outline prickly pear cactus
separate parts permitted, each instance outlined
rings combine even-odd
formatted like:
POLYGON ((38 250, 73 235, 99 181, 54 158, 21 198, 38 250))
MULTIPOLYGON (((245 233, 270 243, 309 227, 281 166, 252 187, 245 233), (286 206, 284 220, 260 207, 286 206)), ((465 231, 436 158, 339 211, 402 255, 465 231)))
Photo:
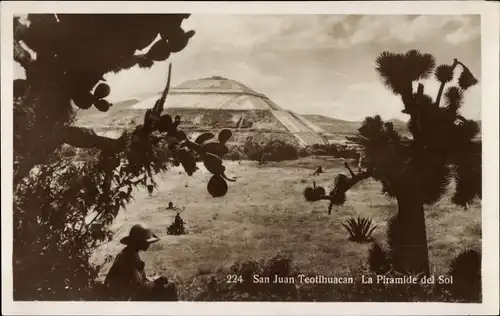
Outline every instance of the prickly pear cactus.
MULTIPOLYGON (((201 161, 209 172, 213 174, 207 185, 207 189, 211 196, 219 198, 225 196, 228 191, 227 181, 236 181, 226 176, 226 169, 221 158, 229 152, 226 142, 232 137, 232 132, 228 129, 224 129, 219 132, 216 139, 214 134, 208 132, 200 135, 193 141, 188 139, 185 132, 179 129, 181 118, 178 114, 173 118, 168 114, 162 114, 163 108, 170 84, 170 71, 169 78, 164 92, 152 109, 148 109, 145 115, 143 124, 136 127, 132 134, 126 136, 124 141, 128 142, 126 153, 131 171, 139 176, 145 169, 147 174, 159 172, 167 169, 167 163, 172 163, 177 166, 182 165, 189 177, 198 170, 197 160, 201 161)), ((154 186, 154 181, 150 179, 154 186)))
POLYGON ((198 152, 205 167, 213 175, 210 179, 207 185, 207 189, 211 196, 215 198, 222 197, 227 193, 228 189, 227 181, 235 181, 235 180, 227 177, 225 173, 226 169, 222 162, 221 158, 229 152, 226 142, 232 137, 232 132, 228 129, 223 129, 218 133, 217 140, 208 142, 210 140, 214 139, 215 137, 214 133, 207 132, 200 135, 196 138, 194 142, 188 144, 191 148, 198 152))

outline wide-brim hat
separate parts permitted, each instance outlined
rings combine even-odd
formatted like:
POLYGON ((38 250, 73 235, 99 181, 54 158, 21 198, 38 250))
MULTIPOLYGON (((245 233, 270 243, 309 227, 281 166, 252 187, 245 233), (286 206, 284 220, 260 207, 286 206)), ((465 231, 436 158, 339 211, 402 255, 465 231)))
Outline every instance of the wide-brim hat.
POLYGON ((143 225, 138 224, 133 226, 130 230, 129 235, 124 237, 119 242, 125 245, 135 244, 144 242, 149 244, 154 243, 160 240, 160 238, 156 235, 149 229, 144 227, 143 225))

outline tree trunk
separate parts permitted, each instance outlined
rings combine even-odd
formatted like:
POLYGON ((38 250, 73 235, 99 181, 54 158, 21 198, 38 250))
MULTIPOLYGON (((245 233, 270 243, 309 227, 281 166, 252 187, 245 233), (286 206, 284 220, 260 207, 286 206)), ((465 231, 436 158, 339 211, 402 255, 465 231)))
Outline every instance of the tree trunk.
POLYGON ((396 241, 398 245, 397 249, 394 249, 394 267, 396 271, 403 273, 423 273, 429 276, 429 266, 427 240, 425 218, 423 203, 414 195, 409 194, 397 198, 398 206, 398 240, 396 241))

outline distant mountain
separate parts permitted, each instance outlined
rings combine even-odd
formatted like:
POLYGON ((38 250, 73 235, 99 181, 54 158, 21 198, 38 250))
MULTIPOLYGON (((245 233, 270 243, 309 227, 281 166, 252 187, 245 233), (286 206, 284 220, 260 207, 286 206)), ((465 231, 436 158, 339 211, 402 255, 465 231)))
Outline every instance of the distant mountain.
MULTIPOLYGON (((347 121, 329 117, 322 115, 311 115, 303 114, 302 116, 306 118, 320 127, 325 130, 326 133, 330 134, 328 138, 335 140, 344 140, 346 136, 351 136, 357 133, 358 128, 361 126, 362 122, 351 121, 347 121)), ((396 130, 404 135, 408 135, 409 133, 406 122, 396 119, 391 119, 388 121, 393 123, 395 130, 396 130)), ((480 127, 480 131, 482 130, 481 125, 481 120, 477 120, 480 127)), ((480 134, 478 138, 481 138, 480 134)))

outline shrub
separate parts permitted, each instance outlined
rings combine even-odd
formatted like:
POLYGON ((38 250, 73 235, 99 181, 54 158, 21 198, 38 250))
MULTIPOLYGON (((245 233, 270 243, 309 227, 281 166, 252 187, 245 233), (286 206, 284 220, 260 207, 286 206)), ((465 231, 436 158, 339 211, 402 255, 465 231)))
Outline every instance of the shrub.
POLYGON ((247 155, 245 154, 244 149, 242 146, 236 145, 230 145, 229 147, 228 145, 229 152, 224 156, 228 159, 234 161, 243 160, 248 159, 247 155))
MULTIPOLYGON (((481 300, 481 254, 477 250, 467 249, 458 254, 452 261, 449 266, 448 275, 453 278, 453 284, 439 284, 441 290, 450 292, 454 300, 473 302, 477 302, 481 300)), ((383 274, 395 269, 395 257, 399 252, 396 250, 401 247, 400 242, 402 233, 397 214, 389 219, 386 232, 388 247, 385 247, 376 242, 370 247, 368 255, 368 262, 370 271, 379 274, 383 274)))
POLYGON ((344 145, 338 145, 337 148, 337 153, 336 157, 348 159, 353 159, 357 160, 359 158, 359 154, 357 149, 353 147, 351 147, 344 145))
MULTIPOLYGON (((164 92, 153 107, 144 112, 144 121, 117 137, 100 136, 90 128, 75 125, 75 106, 82 110, 93 108, 106 113, 112 105, 107 100, 111 87, 101 81, 105 74, 135 67, 149 68, 156 62, 165 60, 173 53, 181 51, 195 31, 184 32, 180 23, 190 15, 142 15, 120 16, 113 15, 29 14, 22 18, 14 16, 14 58, 25 71, 26 78, 14 80, 14 147, 13 264, 13 288, 15 300, 70 300, 93 299, 100 266, 90 264, 92 250, 113 238, 107 229, 132 197, 132 192, 137 186, 155 188, 155 175, 173 166, 182 166, 190 177, 197 169, 194 159, 197 155, 211 158, 203 161, 208 170, 218 176, 226 169, 216 152, 225 152, 225 143, 231 135, 231 131, 220 131, 216 141, 209 144, 187 142, 186 133, 178 129, 181 120, 162 113, 170 82, 171 67, 164 92), (131 36, 130 26, 141 30, 124 41, 108 30, 119 29, 131 36), (155 42, 145 54, 133 53, 153 43, 160 32, 163 39, 155 42), (81 34, 93 34, 90 38, 81 34), (88 54, 92 50, 92 59, 88 54)), ((88 123, 100 123, 89 117, 88 123)))
POLYGON ((309 152, 314 155, 331 156, 337 156, 338 154, 337 145, 335 144, 314 144, 311 146, 309 146, 309 152))
POLYGON ((183 219, 181 218, 180 213, 177 213, 172 224, 167 228, 167 234, 170 235, 182 235, 187 233, 185 227, 184 228, 185 223, 183 219))
POLYGON ((382 246, 376 241, 369 250, 368 257, 369 267, 372 272, 381 273, 385 273, 394 267, 394 262, 395 260, 394 255, 398 253, 398 249, 400 249, 401 234, 404 233, 400 231, 401 227, 399 223, 398 215, 396 214, 388 219, 386 229, 386 233, 387 247, 382 246))
POLYGON ((356 147, 340 144, 315 144, 306 147, 299 152, 299 156, 303 157, 311 155, 322 156, 332 156, 337 158, 352 159, 357 162, 359 155, 358 151, 356 147))
POLYGON ((267 161, 278 161, 291 160, 298 159, 299 155, 298 153, 298 149, 292 145, 280 140, 272 140, 263 144, 254 142, 251 138, 244 144, 244 152, 250 160, 262 162, 267 161))
POLYGON ((375 241, 369 249, 368 260, 369 267, 371 271, 377 274, 382 274, 387 273, 391 269, 392 263, 391 258, 390 251, 391 250, 376 242, 375 241))
POLYGON ((101 267, 89 263, 89 257, 96 246, 113 237, 104 230, 104 225, 92 225, 100 222, 88 223, 87 218, 93 215, 91 210, 95 209, 108 216, 102 220, 112 220, 113 214, 117 214, 121 201, 114 202, 115 196, 96 193, 102 175, 91 167, 76 165, 65 158, 40 167, 18 185, 15 192, 14 211, 14 248, 13 255, 14 289, 14 300, 62 300, 87 298, 101 267), (105 204, 99 203, 106 198, 112 200, 105 204), (94 183, 85 180, 90 178, 97 178, 94 183))
POLYGON ((372 241, 374 239, 371 236, 373 232, 379 225, 372 225, 372 219, 366 218, 361 218, 359 215, 357 219, 351 218, 348 219, 347 223, 341 223, 343 227, 347 230, 350 236, 349 240, 361 243, 368 242, 372 241))
POLYGON ((468 301, 479 301, 481 298, 481 255, 477 250, 467 249, 458 254, 452 261, 450 265, 448 274, 453 277, 453 284, 451 284, 451 290, 454 296, 455 296, 468 301))
POLYGON ((316 302, 425 302, 447 302, 456 300, 444 289, 424 284, 387 284, 376 282, 376 275, 365 270, 363 266, 353 267, 346 277, 353 277, 353 283, 334 284, 322 283, 301 283, 297 275, 314 276, 319 274, 308 271, 301 271, 289 258, 278 255, 269 260, 252 260, 234 264, 231 268, 218 269, 216 273, 196 276, 190 284, 183 288, 183 300, 206 301, 293 301, 316 302), (295 283, 267 284, 261 284, 250 281, 253 275, 274 279, 274 274, 283 277, 294 278, 295 283), (365 282, 367 278, 372 278, 373 283, 365 282), (229 283, 228 275, 234 281, 229 283), (363 276, 365 283, 360 282, 363 276))
POLYGON ((257 283, 253 281, 254 276, 268 278, 272 281, 276 275, 283 278, 296 276, 298 272, 293 266, 289 258, 278 255, 267 261, 262 260, 258 261, 252 260, 233 264, 229 269, 214 275, 204 275, 196 277, 188 287, 185 292, 192 300, 199 301, 292 301, 298 300, 297 291, 294 284, 271 283, 257 283))
POLYGON ((300 148, 298 151, 298 156, 302 158, 305 157, 310 156, 311 154, 307 148, 300 148))
POLYGON ((314 180, 313 182, 313 187, 306 187, 303 193, 304 196, 307 201, 317 201, 323 196, 326 194, 326 190, 321 186, 316 186, 316 184, 314 180))

